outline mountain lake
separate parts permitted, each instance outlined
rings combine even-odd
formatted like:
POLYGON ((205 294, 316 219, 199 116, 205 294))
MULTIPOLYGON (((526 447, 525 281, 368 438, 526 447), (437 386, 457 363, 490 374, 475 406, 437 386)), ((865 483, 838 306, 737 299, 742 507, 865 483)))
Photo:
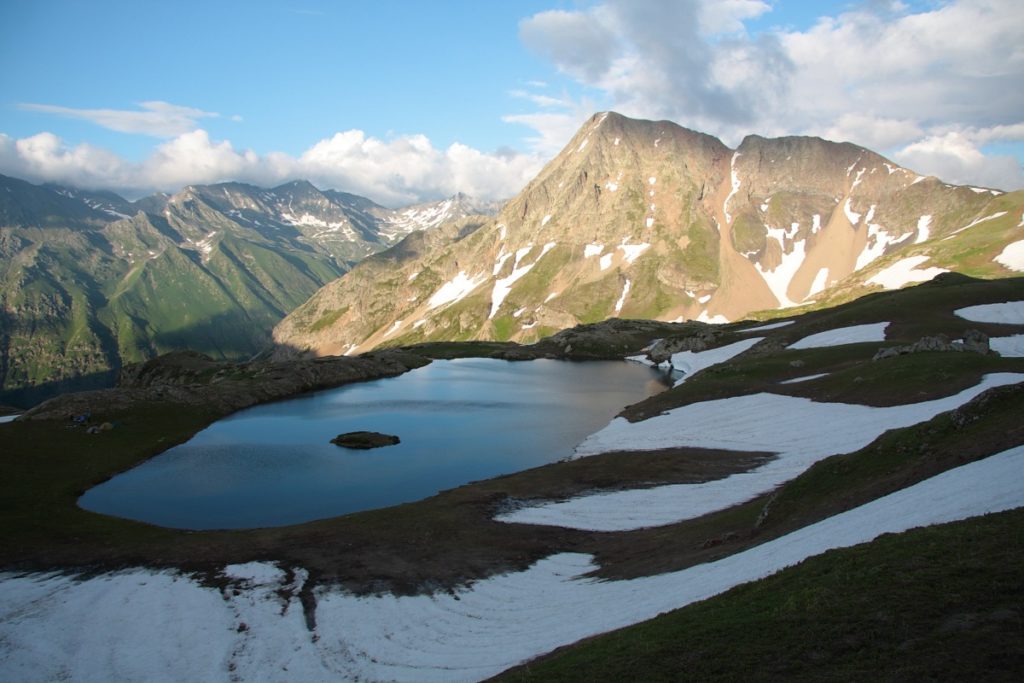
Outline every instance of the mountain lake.
POLYGON ((469 482, 535 467, 569 457, 577 443, 609 422, 622 408, 664 390, 671 382, 665 374, 638 364, 619 361, 574 362, 550 360, 515 362, 491 359, 440 360, 397 377, 353 384, 247 409, 210 425, 193 438, 85 492, 78 504, 88 510, 180 529, 231 529, 281 526, 414 501, 469 482), (329 442, 340 433, 365 430, 399 435, 401 444, 365 451, 345 449, 329 442))

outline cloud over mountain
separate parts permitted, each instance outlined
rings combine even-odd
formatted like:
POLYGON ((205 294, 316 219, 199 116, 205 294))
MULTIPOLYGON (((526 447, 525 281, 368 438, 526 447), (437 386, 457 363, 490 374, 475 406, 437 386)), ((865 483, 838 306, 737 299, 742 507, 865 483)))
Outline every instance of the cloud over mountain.
POLYGON ((319 141, 297 156, 277 152, 261 155, 251 150, 236 150, 229 140, 213 141, 205 130, 197 129, 177 135, 159 145, 147 159, 135 163, 96 146, 85 144, 71 146, 50 132, 19 139, 0 134, 0 172, 34 181, 56 182, 87 189, 113 189, 134 197, 157 190, 173 192, 188 184, 204 184, 234 180, 269 186, 297 178, 307 179, 322 187, 339 189, 371 197, 382 204, 396 206, 446 197, 461 191, 488 201, 514 195, 539 169, 544 160, 538 155, 501 151, 489 154, 458 143, 438 150, 425 135, 407 135, 383 141, 354 128, 319 141))
MULTIPOLYGON (((1024 174, 1015 158, 985 153, 984 144, 1020 142, 1024 94, 1019 85, 1024 75, 1024 16, 1015 0, 955 0, 917 11, 902 3, 866 3, 833 17, 822 17, 806 31, 779 27, 749 34, 744 22, 756 18, 771 20, 770 6, 757 0, 709 1, 610 0, 585 10, 541 12, 520 22, 521 41, 579 84, 604 96, 601 106, 642 118, 664 118, 716 135, 735 145, 748 133, 821 135, 882 149, 923 172, 1011 189, 1024 186, 1024 174)), ((573 109, 516 118, 538 130, 535 140, 544 142, 582 122, 585 116, 573 109)))

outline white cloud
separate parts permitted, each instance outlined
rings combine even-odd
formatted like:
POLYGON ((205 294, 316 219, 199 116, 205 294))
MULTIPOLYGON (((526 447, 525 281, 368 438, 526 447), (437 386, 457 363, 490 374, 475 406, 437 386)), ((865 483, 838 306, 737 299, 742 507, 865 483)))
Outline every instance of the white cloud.
MULTIPOLYGON (((1024 139, 1024 16, 1017 0, 949 0, 916 12, 904 3, 863 2, 835 17, 823 17, 806 30, 773 29, 753 36, 746 31, 744 21, 770 13, 770 4, 753 0, 607 0, 602 4, 577 12, 542 12, 520 23, 520 34, 525 46, 551 61, 559 71, 606 98, 608 107, 634 117, 667 119, 718 136, 734 147, 746 134, 779 135, 806 134, 853 142, 916 162, 918 171, 939 175, 956 171, 958 180, 1010 189, 1021 186, 1021 165, 1011 157, 988 156, 980 149, 983 145, 1024 139), (970 154, 959 139, 944 137, 956 132, 971 148, 970 154)), ((544 149, 566 143, 574 131, 559 130, 549 112, 517 114, 513 120, 535 127, 544 149)))
POLYGON ((1024 173, 1018 160, 1012 156, 989 155, 983 154, 967 135, 957 132, 950 132, 943 135, 927 137, 911 144, 896 153, 894 157, 900 164, 923 173, 936 176, 947 182, 958 184, 967 184, 1004 189, 1024 187, 1024 173))
POLYGON ((199 119, 220 117, 219 113, 209 112, 194 108, 176 105, 161 101, 147 101, 139 103, 142 111, 135 111, 108 109, 82 109, 53 105, 28 103, 19 105, 20 109, 53 114, 65 117, 86 120, 105 128, 120 132, 149 135, 156 137, 173 137, 194 130, 199 119))
POLYGON ((212 141, 205 130, 193 130, 163 143, 142 163, 130 162, 108 151, 89 145, 68 146, 54 134, 44 133, 17 140, 0 133, 0 172, 36 182, 55 182, 88 189, 110 189, 133 197, 155 191, 175 192, 185 185, 237 180, 267 186, 295 179, 308 179, 320 187, 337 189, 367 196, 386 205, 397 206, 446 197, 460 191, 487 200, 513 197, 540 169, 545 159, 538 155, 501 152, 488 154, 457 143, 444 150, 435 148, 427 137, 415 134, 386 141, 367 136, 361 130, 348 130, 318 142, 297 157, 277 152, 261 156, 250 150, 236 151, 229 141, 212 141))

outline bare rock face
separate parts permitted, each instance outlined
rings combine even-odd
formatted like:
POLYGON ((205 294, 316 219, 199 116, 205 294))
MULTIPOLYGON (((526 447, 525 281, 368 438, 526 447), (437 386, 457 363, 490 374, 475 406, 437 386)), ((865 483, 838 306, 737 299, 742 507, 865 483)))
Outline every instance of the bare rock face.
POLYGON ((361 450, 365 450, 389 446, 399 444, 400 440, 398 436, 369 431, 357 431, 340 434, 330 442, 344 448, 361 450))

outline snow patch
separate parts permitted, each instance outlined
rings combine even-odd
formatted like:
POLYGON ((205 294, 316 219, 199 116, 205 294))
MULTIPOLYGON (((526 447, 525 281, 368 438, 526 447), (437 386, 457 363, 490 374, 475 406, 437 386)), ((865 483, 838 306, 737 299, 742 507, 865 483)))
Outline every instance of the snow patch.
POLYGON ((620 138, 618 137, 616 137, 613 142, 614 146, 618 146, 620 142, 620 138))
POLYGON ((642 243, 634 245, 623 243, 616 247, 624 252, 624 259, 628 264, 632 265, 638 257, 646 251, 651 245, 648 243, 642 243))
POLYGON ((735 167, 736 160, 742 155, 738 151, 733 154, 730 162, 731 176, 731 190, 723 203, 723 213, 727 224, 731 224, 732 218, 728 210, 729 201, 738 191, 741 185, 741 182, 735 167))
POLYGON ((591 243, 584 246, 584 257, 587 258, 594 256, 600 256, 604 249, 604 244, 595 244, 591 243))
POLYGON ((863 168, 859 169, 856 177, 851 187, 851 192, 860 184, 862 175, 865 173, 866 169, 863 168))
POLYGON ((454 278, 440 287, 431 297, 428 301, 428 308, 432 309, 461 300, 486 280, 486 275, 482 274, 471 278, 464 271, 460 271, 454 278))
POLYGON ((888 290, 897 289, 911 283, 929 281, 941 273, 950 272, 945 268, 934 267, 920 270, 916 268, 929 260, 931 256, 925 255, 919 255, 902 259, 880 271, 866 281, 866 284, 877 284, 888 290))
POLYGON ((389 329, 385 332, 384 336, 385 338, 390 336, 398 330, 402 326, 403 322, 402 320, 396 320, 389 329))
POLYGON ((492 270, 492 276, 497 276, 503 267, 505 263, 512 255, 512 254, 502 251, 497 258, 494 266, 492 270))
POLYGON ((545 299, 543 303, 547 303, 557 297, 559 293, 555 292, 550 292, 545 299))
POLYGON ((781 328, 792 324, 796 321, 790 320, 784 321, 769 323, 741 330, 743 333, 752 332, 767 331, 781 328))
POLYGON ((618 189, 618 185, 614 182, 610 181, 608 181, 605 186, 609 191, 614 192, 618 189))
POLYGON ((993 260, 1010 270, 1018 272, 1024 272, 1024 240, 1009 243, 993 260))
POLYGON ((417 278, 420 273, 420 271, 416 271, 409 275, 409 276, 407 280, 409 282, 413 281, 417 278))
POLYGON ((865 247, 856 260, 855 270, 859 270, 865 267, 875 260, 884 255, 887 248, 892 245, 899 244, 907 240, 914 233, 908 233, 898 238, 890 234, 880 225, 869 222, 865 247))
POLYGON ((519 266, 520 259, 532 250, 532 244, 517 251, 516 256, 515 266, 511 274, 506 277, 497 280, 492 290, 492 302, 489 319, 493 318, 510 291, 514 283, 527 274, 557 243, 549 242, 544 245, 541 252, 535 260, 530 265, 519 266))
POLYGON ((676 381, 674 386, 678 386, 683 383, 693 375, 706 368, 725 362, 749 349, 761 341, 765 337, 752 337, 724 346, 699 352, 687 351, 676 353, 671 356, 671 364, 674 369, 684 373, 684 376, 676 381))
POLYGON ((239 581, 243 581, 251 585, 277 585, 283 583, 286 575, 284 571, 272 563, 255 561, 246 563, 226 565, 221 573, 226 577, 239 581))
POLYGON ((1010 302, 978 305, 958 309, 953 312, 958 316, 974 322, 981 322, 1020 325, 1024 325, 1024 301, 1014 301, 1010 302))
POLYGON ((627 295, 630 289, 631 283, 629 279, 626 279, 621 296, 616 302, 614 310, 616 314, 620 313, 624 304, 627 295))
POLYGON ((646 228, 650 228, 653 226, 654 222, 654 218, 652 217, 646 217, 645 222, 646 228))
POLYGON ((861 214, 854 212, 851 207, 851 199, 847 198, 843 208, 846 216, 852 226, 856 226, 860 221, 861 214))
POLYGON ((524 307, 513 312, 513 314, 512 314, 514 318, 518 318, 525 312, 526 308, 524 307))
POLYGON ((1000 211, 988 216, 977 219, 970 223, 952 232, 949 236, 945 238, 947 240, 958 234, 983 222, 999 218, 1007 214, 1007 211, 1000 211))
POLYGON ((829 267, 821 267, 817 273, 812 283, 805 300, 818 293, 822 292, 826 288, 829 272, 829 267))
POLYGON ((612 264, 614 252, 610 252, 600 257, 599 265, 601 271, 608 269, 612 264))
POLYGON ((922 215, 919 219, 917 225, 917 236, 914 243, 917 244, 921 243, 929 239, 930 233, 930 227, 932 219, 932 215, 922 215))
POLYGON ((551 220, 552 216, 550 214, 544 216, 541 222, 541 227, 544 227, 551 220))
POLYGON ((710 294, 705 294, 707 295, 703 295, 697 299, 698 303, 702 304, 702 305, 707 303, 711 299, 712 295, 710 294))
POLYGON ((765 270, 760 263, 756 263, 755 267, 766 283, 779 303, 779 308, 786 308, 799 305, 788 297, 787 292, 790 283, 806 257, 806 240, 793 241, 791 251, 787 254, 785 250, 785 238, 791 238, 796 234, 799 227, 798 222, 791 225, 792 236, 788 234, 784 229, 767 227, 767 238, 777 240, 782 254, 781 262, 771 271, 765 270))
POLYGON ((1024 357, 1024 335, 1011 335, 1013 336, 995 337, 990 338, 990 349, 1005 357, 1024 357))
POLYGON ((498 224, 499 232, 499 240, 505 241, 507 234, 507 226, 504 224, 498 224))
POLYGON ((821 230, 821 218, 820 214, 814 214, 812 217, 812 227, 811 231, 813 235, 817 233, 821 230))
POLYGON ((656 182, 656 178, 655 176, 651 176, 648 180, 649 184, 653 186, 656 182))
POLYGON ((728 318, 721 314, 717 314, 711 317, 705 309, 696 319, 698 322, 702 322, 710 324, 726 324, 730 322, 728 318))
POLYGON ((824 377, 828 376, 829 373, 820 373, 781 381, 779 384, 791 384, 805 382, 810 381, 824 377))
POLYGON ((810 335, 788 346, 789 349, 804 349, 828 347, 849 344, 869 342, 885 342, 885 331, 890 323, 886 322, 880 322, 839 328, 810 335))

